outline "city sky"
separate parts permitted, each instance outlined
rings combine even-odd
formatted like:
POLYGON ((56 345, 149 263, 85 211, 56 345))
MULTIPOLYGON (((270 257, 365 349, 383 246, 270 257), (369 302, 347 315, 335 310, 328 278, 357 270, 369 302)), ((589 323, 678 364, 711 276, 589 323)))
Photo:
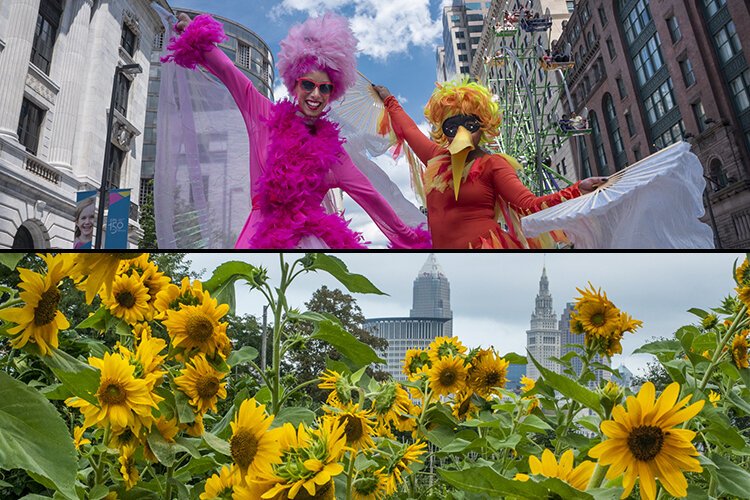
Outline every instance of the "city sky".
MULTIPOLYGON (((434 88, 436 77, 436 64, 435 51, 438 44, 442 45, 442 5, 451 4, 450 0, 329 0, 255 0, 251 3, 241 0, 181 0, 169 3, 175 11, 182 7, 217 14, 240 23, 254 31, 268 44, 275 58, 279 50, 279 44, 292 25, 303 21, 309 16, 319 15, 327 11, 334 11, 350 19, 353 31, 359 40, 358 69, 374 83, 387 86, 414 120, 426 131, 428 128, 422 111, 434 88)), ((346 218, 351 220, 351 227, 362 233, 371 248, 385 248, 388 242, 366 213, 348 197, 345 197, 344 207, 346 218)), ((419 207, 410 185, 408 166, 402 156, 397 162, 387 154, 375 159, 411 202, 419 207)), ((287 93, 278 77, 273 90, 276 99, 284 98, 287 93)))
MULTIPOLYGON (((679 327, 698 321, 687 309, 695 307, 706 310, 719 305, 722 299, 734 291, 732 268, 735 259, 742 263, 743 253, 559 253, 529 253, 437 253, 437 259, 450 283, 454 334, 468 346, 493 345, 501 352, 514 352, 525 354, 526 332, 529 328, 543 266, 546 267, 553 307, 558 319, 567 302, 572 302, 577 295, 576 287, 583 288, 589 281, 596 287, 600 287, 617 306, 643 322, 643 327, 634 334, 627 334, 623 342, 623 355, 613 357, 612 367, 624 364, 636 375, 641 374, 652 357, 648 355, 632 355, 633 350, 655 337, 671 337, 679 327)), ((388 296, 353 294, 365 317, 408 317, 412 302, 412 283, 428 257, 427 253, 395 253, 372 252, 337 254, 353 272, 365 275, 388 296)), ((207 279, 218 264, 230 260, 238 260, 267 268, 273 284, 278 280, 278 254, 265 253, 255 254, 188 254, 193 270, 205 269, 207 279)), ((320 286, 345 289, 326 273, 309 273, 295 282, 288 296, 289 305, 304 310, 304 304, 320 286)), ((260 294, 238 284, 237 289, 237 313, 260 316, 264 302, 260 294)), ((286 254, 287 263, 302 254, 286 254)))

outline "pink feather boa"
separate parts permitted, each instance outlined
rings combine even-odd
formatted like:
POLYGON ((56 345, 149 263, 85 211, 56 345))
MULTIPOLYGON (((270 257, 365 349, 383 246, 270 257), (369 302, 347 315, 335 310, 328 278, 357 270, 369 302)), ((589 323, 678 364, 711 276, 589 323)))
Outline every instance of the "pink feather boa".
POLYGON ((192 21, 179 37, 172 37, 167 48, 171 53, 161 58, 161 62, 168 62, 172 61, 181 66, 193 69, 203 62, 205 53, 209 52, 213 47, 227 39, 223 29, 223 25, 215 20, 210 15, 202 14, 193 19, 192 21))
POLYGON ((347 221, 337 214, 326 214, 321 203, 329 187, 324 180, 332 165, 341 161, 344 151, 337 126, 325 118, 319 118, 314 124, 316 132, 312 133, 301 117, 296 115, 296 106, 286 99, 273 106, 267 122, 270 132, 268 151, 268 161, 264 175, 259 179, 253 205, 261 208, 262 218, 249 242, 249 248, 261 248, 288 249, 297 247, 300 240, 306 236, 314 236, 322 239, 329 248, 366 248, 361 234, 350 230, 347 221))

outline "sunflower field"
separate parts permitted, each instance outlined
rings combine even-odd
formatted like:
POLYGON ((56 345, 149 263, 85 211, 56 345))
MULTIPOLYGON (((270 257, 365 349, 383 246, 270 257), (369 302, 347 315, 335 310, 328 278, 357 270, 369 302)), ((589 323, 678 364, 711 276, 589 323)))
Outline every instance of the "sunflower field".
POLYGON ((152 254, 74 253, 27 255, 4 253, 0 261, 0 498, 55 499, 440 499, 725 499, 750 498, 750 369, 748 365, 750 262, 737 263, 733 271, 737 285, 720 304, 690 310, 694 322, 662 339, 643 344, 636 352, 654 355, 663 377, 643 383, 634 391, 607 380, 597 383, 596 372, 616 373, 600 360, 622 352, 621 341, 625 335, 637 335, 642 322, 620 310, 606 293, 590 284, 579 289, 570 330, 580 335, 580 348, 556 360, 561 370, 550 370, 532 357, 484 347, 470 349, 457 337, 437 337, 427 350, 409 350, 403 362, 404 382, 375 377, 371 368, 384 363, 375 350, 350 333, 336 316, 297 308, 286 299, 295 278, 311 272, 328 273, 351 293, 383 294, 368 278, 351 272, 340 258, 318 252, 290 262, 279 254, 279 281, 270 280, 267 270, 239 260, 224 262, 205 281, 165 271, 152 254), (260 362, 258 349, 238 342, 243 332, 227 319, 235 310, 235 286, 239 281, 264 298, 271 315, 266 363, 260 362), (339 354, 316 379, 300 380, 283 373, 291 351, 312 341, 329 344, 339 354), (542 375, 536 380, 523 378, 521 391, 505 390, 510 364, 533 364, 542 375), (311 402, 297 396, 312 386, 323 392, 325 400, 311 402))

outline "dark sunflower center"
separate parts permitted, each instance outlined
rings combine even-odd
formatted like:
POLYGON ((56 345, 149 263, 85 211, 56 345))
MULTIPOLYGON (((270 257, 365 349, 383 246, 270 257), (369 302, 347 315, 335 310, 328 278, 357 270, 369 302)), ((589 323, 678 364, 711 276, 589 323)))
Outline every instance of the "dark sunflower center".
POLYGON ((214 327, 211 321, 204 316, 193 316, 187 321, 186 328, 187 335, 194 341, 199 342, 204 342, 209 339, 210 339, 214 332, 214 327))
POLYGON ((241 430, 233 435, 230 441, 230 453, 235 462, 243 469, 247 468, 253 461, 258 449, 258 441, 254 435, 248 430, 241 430))
POLYGON ((130 429, 131 428, 127 428, 127 429, 117 436, 117 440, 121 445, 128 444, 134 441, 135 435, 130 429))
POLYGON ((440 374, 439 379, 442 386, 449 387, 455 384, 458 377, 457 372, 453 369, 444 369, 440 374))
POLYGON ((664 434, 661 428, 654 426, 640 426, 633 429, 627 439, 628 446, 635 458, 641 461, 650 461, 659 454, 664 442, 664 434))
POLYGON ((54 320, 61 295, 57 288, 53 287, 43 292, 37 305, 34 311, 34 322, 35 326, 42 326, 47 325, 54 320))
POLYGON ((125 308, 129 309, 134 307, 136 303, 136 300, 134 296, 131 292, 126 290, 127 291, 122 291, 116 294, 115 298, 118 304, 125 308))
POLYGON ((485 387, 493 387, 498 386, 501 380, 501 375, 497 372, 493 371, 486 374, 484 378, 484 383, 485 387))
POLYGON ((604 320, 604 313, 602 312, 597 312, 591 316, 591 320, 590 320, 593 325, 599 327, 603 325, 605 321, 604 320))
POLYGON ((98 395, 101 403, 109 405, 119 405, 126 401, 126 391, 119 382, 115 381, 114 382, 106 381, 105 382, 100 390, 98 395))
POLYGON ((362 437, 363 433, 363 428, 361 420, 357 417, 352 415, 344 415, 344 419, 346 420, 345 427, 345 431, 348 443, 352 443, 358 441, 362 437))
POLYGON ((218 378, 213 376, 206 376, 199 379, 196 384, 196 391, 201 399, 209 399, 214 397, 218 393, 220 386, 220 382, 218 378))
POLYGON ((372 494, 376 491, 378 483, 377 478, 373 477, 365 477, 367 478, 358 479, 354 484, 354 489, 359 495, 367 497, 367 496, 372 494))
POLYGON ((317 487, 314 495, 309 495, 304 488, 300 489, 295 498, 297 500, 323 500, 334 499, 332 487, 333 483, 334 482, 330 481, 323 485, 317 487))

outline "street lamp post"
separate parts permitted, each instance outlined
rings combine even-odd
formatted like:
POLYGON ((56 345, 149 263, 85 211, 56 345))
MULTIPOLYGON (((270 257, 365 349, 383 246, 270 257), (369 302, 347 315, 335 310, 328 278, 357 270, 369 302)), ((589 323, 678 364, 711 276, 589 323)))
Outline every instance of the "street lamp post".
POLYGON ((118 81, 120 73, 133 75, 142 73, 142 67, 138 64, 131 64, 127 65, 118 65, 115 71, 107 124, 104 161, 101 181, 99 189, 98 212, 96 231, 95 249, 101 249, 103 239, 104 205, 106 194, 106 184, 109 171, 109 165, 111 154, 112 143, 111 136, 113 127, 114 115, 114 109, 118 84, 118 81))

